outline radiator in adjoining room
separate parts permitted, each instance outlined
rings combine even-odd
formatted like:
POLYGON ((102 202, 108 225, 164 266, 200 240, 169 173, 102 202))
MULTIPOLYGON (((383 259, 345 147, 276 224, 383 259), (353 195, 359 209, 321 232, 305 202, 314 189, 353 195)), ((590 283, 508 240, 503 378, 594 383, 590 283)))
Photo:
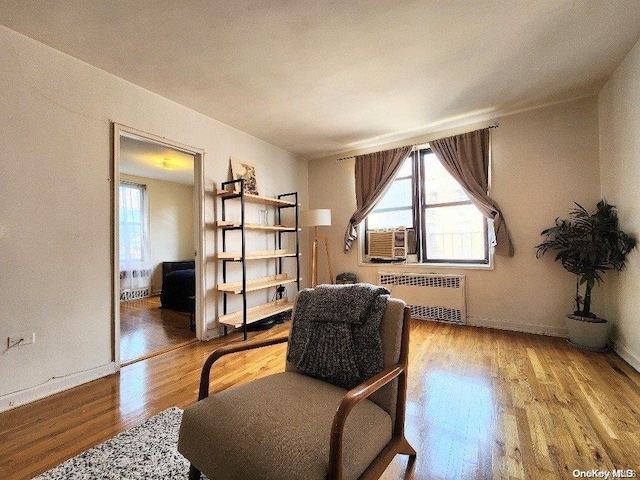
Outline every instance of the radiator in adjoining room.
POLYGON ((390 290, 392 296, 404 300, 411 309, 413 318, 454 323, 466 323, 465 280, 465 275, 431 274, 399 273, 379 272, 379 284, 390 290))

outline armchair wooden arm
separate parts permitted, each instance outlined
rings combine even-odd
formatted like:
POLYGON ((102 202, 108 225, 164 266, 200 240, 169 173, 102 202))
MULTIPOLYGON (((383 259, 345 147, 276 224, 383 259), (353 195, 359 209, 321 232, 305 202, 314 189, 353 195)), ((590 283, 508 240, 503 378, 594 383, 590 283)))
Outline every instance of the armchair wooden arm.
POLYGON ((376 375, 346 393, 337 410, 332 424, 328 474, 328 480, 342 479, 342 448, 344 427, 348 416, 352 409, 359 403, 400 375, 404 373, 404 368, 400 363, 386 368, 376 375))
POLYGON ((398 363, 384 369, 378 374, 347 392, 340 404, 334 417, 331 433, 329 462, 327 480, 342 480, 342 448, 344 427, 349 414, 356 405, 393 380, 398 378, 397 398, 395 415, 394 428, 391 441, 359 479, 377 478, 382 474, 395 455, 399 453, 409 455, 411 462, 416 458, 416 452, 406 439, 404 433, 407 382, 408 350, 411 314, 409 307, 405 307, 402 331, 402 345, 398 363))
POLYGON ((268 339, 247 341, 240 344, 234 344, 218 348, 212 352, 204 363, 201 373, 198 401, 208 397, 209 393, 210 376, 210 372, 213 365, 217 360, 226 355, 244 351, 288 342, 288 334, 287 336, 268 339))

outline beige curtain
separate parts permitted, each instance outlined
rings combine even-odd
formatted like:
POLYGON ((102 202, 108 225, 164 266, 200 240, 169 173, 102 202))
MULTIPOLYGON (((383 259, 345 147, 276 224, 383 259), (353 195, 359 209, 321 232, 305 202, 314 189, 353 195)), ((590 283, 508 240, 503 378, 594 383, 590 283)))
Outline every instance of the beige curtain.
POLYGON ((353 242, 357 237, 357 227, 367 216, 387 189, 397 174, 403 163, 412 151, 412 145, 399 148, 355 157, 356 202, 357 208, 349 221, 344 238, 344 252, 347 253, 351 248, 353 242))
POLYGON ((496 254, 512 257, 514 254, 514 250, 503 215, 497 205, 488 195, 489 163, 489 128, 428 142, 431 148, 447 171, 460 183, 472 201, 485 217, 493 220, 493 225, 495 234, 494 245, 496 254))

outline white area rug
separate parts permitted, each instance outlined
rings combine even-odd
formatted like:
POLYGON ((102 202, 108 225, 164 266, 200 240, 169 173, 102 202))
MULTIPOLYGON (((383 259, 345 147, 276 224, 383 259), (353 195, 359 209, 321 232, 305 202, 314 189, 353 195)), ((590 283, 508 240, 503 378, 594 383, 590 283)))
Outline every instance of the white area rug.
POLYGON ((188 479, 189 463, 177 450, 178 433, 183 411, 176 407, 172 407, 148 419, 140 425, 124 432, 103 443, 96 446, 37 477, 38 480, 69 479, 77 480, 82 479, 188 479))

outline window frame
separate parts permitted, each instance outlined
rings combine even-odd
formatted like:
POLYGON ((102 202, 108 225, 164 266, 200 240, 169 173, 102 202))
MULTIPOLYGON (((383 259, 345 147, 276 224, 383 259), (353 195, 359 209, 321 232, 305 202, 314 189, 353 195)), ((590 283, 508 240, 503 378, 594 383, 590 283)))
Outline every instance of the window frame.
MULTIPOLYGON (((140 222, 130 222, 128 221, 122 222, 122 217, 119 212, 118 224, 120 235, 123 229, 123 223, 126 225, 139 225, 141 238, 140 258, 130 258, 124 259, 120 257, 119 262, 131 262, 142 263, 148 260, 147 259, 148 253, 146 252, 148 245, 145 245, 145 241, 148 241, 147 236, 149 225, 149 213, 147 184, 130 181, 122 180, 119 183, 119 187, 118 191, 119 195, 122 187, 139 190, 140 192, 140 222)), ((131 231, 127 227, 127 232, 131 231)), ((120 250, 122 250, 122 245, 120 245, 120 250)), ((121 208, 122 202, 119 202, 121 208)))
MULTIPOLYGON (((466 205, 474 205, 471 199, 437 203, 427 203, 423 182, 421 195, 422 201, 422 205, 416 205, 412 202, 412 214, 415 208, 422 208, 421 223, 421 230, 423 233, 420 239, 416 238, 416 242, 420 242, 425 256, 416 265, 445 266, 449 265, 454 266, 460 266, 467 265, 473 267, 486 267, 491 266, 491 254, 489 244, 489 234, 488 219, 483 216, 483 241, 484 259, 457 259, 435 258, 426 258, 428 254, 427 236, 427 227, 426 214, 428 209, 433 209, 466 205)), ((424 157, 429 154, 433 154, 431 148, 427 146, 413 151, 405 162, 420 162, 423 164, 419 167, 424 173, 424 157)), ((374 264, 368 257, 368 237, 367 232, 369 231, 368 216, 363 223, 364 227, 363 258, 366 264, 374 264)), ((411 186, 414 192, 416 179, 414 173, 416 169, 412 163, 412 172, 409 176, 396 177, 391 183, 401 180, 411 179, 411 186)), ((388 208, 377 210, 375 208, 369 213, 388 211, 397 211, 406 210, 406 207, 388 208)))

